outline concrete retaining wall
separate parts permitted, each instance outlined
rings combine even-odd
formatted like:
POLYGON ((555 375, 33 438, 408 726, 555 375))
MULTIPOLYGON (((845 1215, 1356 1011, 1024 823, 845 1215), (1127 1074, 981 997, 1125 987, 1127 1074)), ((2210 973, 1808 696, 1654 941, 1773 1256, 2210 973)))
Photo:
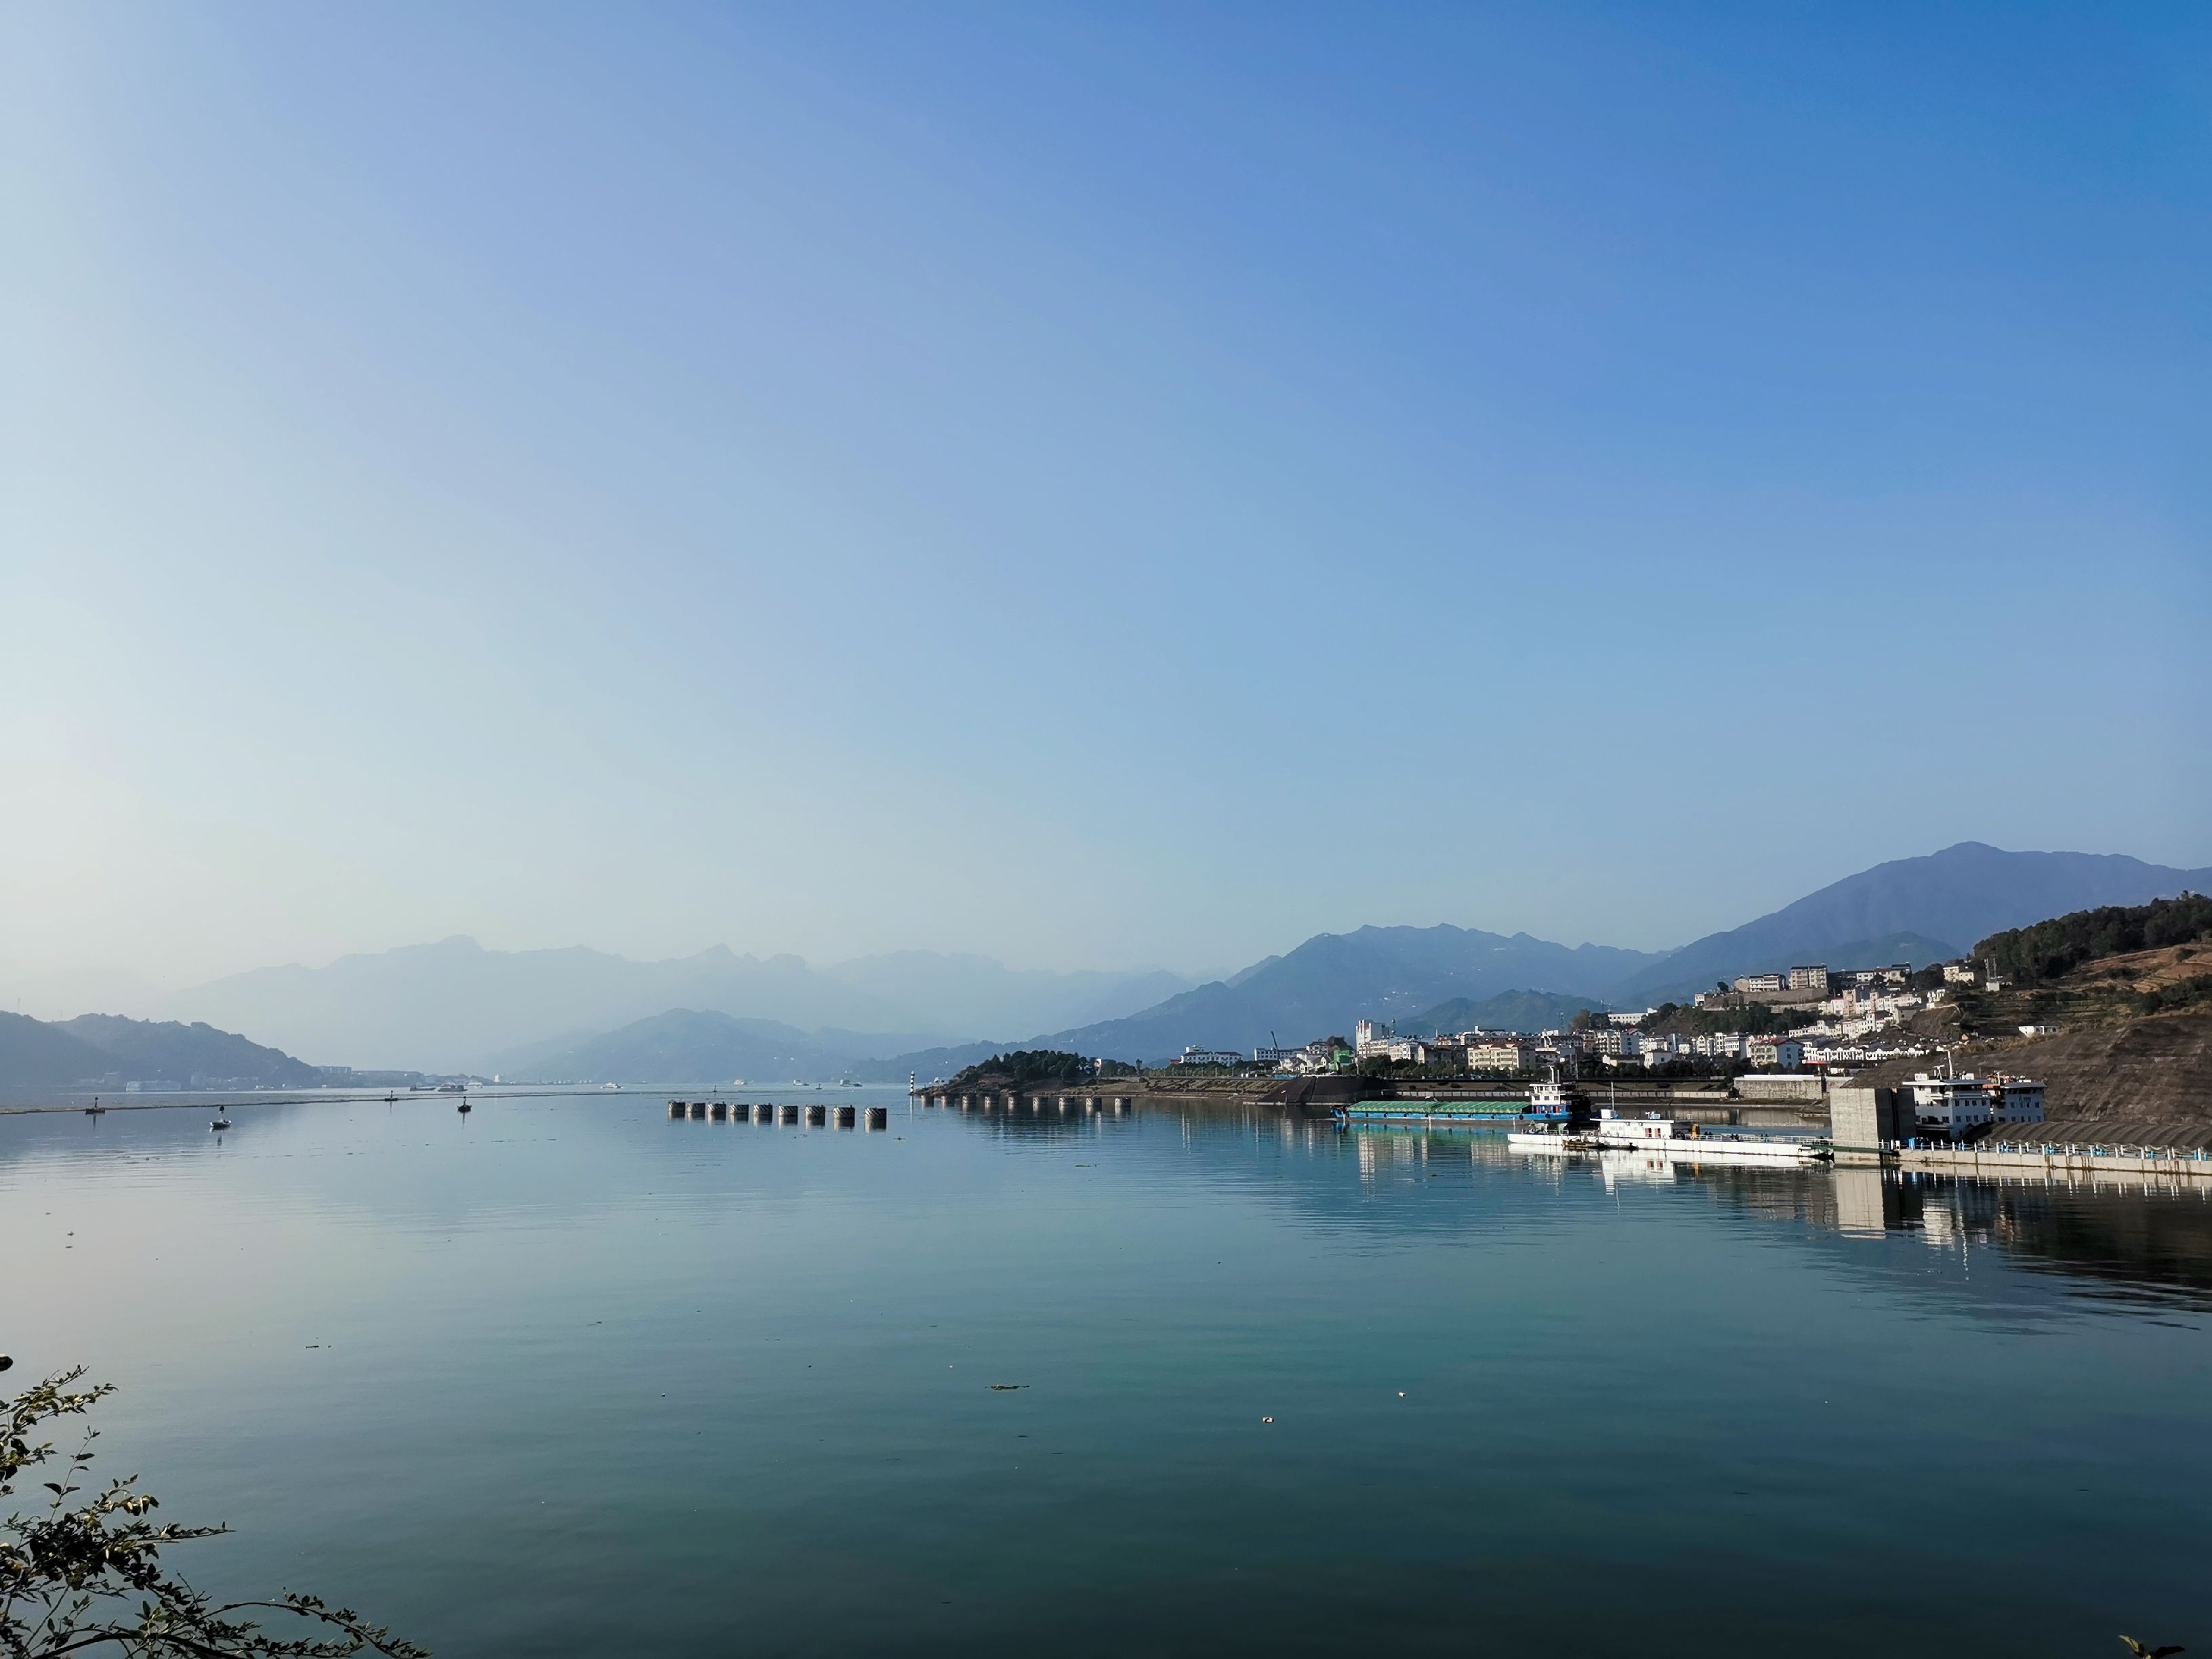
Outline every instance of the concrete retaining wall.
POLYGON ((2087 1146, 2063 1146, 2049 1152, 2026 1150, 2001 1152, 1980 1146, 1905 1149, 1894 1154, 1900 1168, 1963 1175, 2028 1175, 2069 1180, 2120 1175, 2212 1182, 2212 1158, 2192 1154, 2146 1155, 2142 1149, 2094 1151, 2087 1146))

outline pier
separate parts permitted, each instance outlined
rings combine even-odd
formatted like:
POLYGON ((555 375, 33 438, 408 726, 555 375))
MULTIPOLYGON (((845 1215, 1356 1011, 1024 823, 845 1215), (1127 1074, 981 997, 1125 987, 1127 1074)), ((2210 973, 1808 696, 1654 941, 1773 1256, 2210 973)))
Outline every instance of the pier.
POLYGON ((880 1106, 813 1104, 732 1102, 690 1102, 674 1098, 666 1103, 671 1121, 704 1121, 745 1124, 822 1127, 832 1125, 838 1129, 862 1128, 871 1133, 889 1129, 889 1109, 880 1106))
POLYGON ((959 1092, 916 1091, 912 1097, 926 1108, 964 1110, 1025 1110, 1040 1113, 1049 1110, 1068 1115, 1079 1109, 1090 1114, 1108 1111, 1126 1115, 1131 1105, 1130 1097, 1022 1095, 1012 1091, 959 1092))

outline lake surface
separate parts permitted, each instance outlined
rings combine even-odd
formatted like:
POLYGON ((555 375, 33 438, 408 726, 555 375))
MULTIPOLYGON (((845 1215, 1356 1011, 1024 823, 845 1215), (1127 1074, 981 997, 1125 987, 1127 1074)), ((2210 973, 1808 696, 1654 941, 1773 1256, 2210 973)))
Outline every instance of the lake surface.
POLYGON ((0 1344, 24 1377, 82 1360, 113 1382, 96 1470, 143 1473, 171 1520, 228 1520, 238 1533, 174 1553, 195 1583, 238 1594, 298 1586, 356 1606, 443 1654, 1267 1651, 2111 1655, 2118 1631, 2212 1652, 2212 1196, 2072 1192, 1808 1170, 1662 1171, 1514 1156, 1497 1134, 1355 1130, 1223 1109, 1012 1117, 911 1107, 901 1091, 844 1090, 805 1098, 890 1107, 884 1133, 667 1121, 664 1098, 630 1094, 362 1103, 239 1106, 218 1138, 204 1108, 0 1118, 0 1344))

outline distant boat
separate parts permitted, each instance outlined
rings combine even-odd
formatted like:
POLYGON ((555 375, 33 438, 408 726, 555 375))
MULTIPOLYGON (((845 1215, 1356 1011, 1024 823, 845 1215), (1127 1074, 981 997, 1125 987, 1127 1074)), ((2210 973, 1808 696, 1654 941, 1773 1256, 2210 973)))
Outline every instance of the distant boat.
POLYGON ((464 1096, 458 1104, 457 1109, 459 1113, 465 1115, 471 1112, 472 1109, 467 1098, 464 1096))
POLYGON ((106 1109, 100 1103, 97 1097, 93 1104, 85 1109, 85 1115, 105 1115, 106 1109))
POLYGON ((210 1123, 210 1130, 218 1132, 229 1129, 232 1126, 228 1117, 219 1115, 210 1123))
POLYGON ((603 1091, 619 1091, 622 1086, 617 1083, 610 1082, 602 1085, 603 1091))
POLYGON ((736 1088, 741 1088, 745 1086, 745 1079, 739 1078, 732 1079, 731 1086, 736 1088))

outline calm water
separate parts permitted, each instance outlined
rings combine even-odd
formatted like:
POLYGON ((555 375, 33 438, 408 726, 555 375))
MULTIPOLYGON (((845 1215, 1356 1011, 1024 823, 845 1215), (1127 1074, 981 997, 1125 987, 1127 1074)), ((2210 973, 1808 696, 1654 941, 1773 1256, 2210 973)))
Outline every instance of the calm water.
POLYGON ((901 1094, 845 1091, 811 1097, 890 1104, 887 1133, 666 1121, 663 1101, 634 1095, 382 1103, 243 1107, 219 1140, 201 1109, 0 1118, 0 1344, 24 1375, 82 1359, 124 1390, 106 1408, 101 1467, 143 1470, 172 1519, 229 1519, 239 1534, 178 1553, 193 1578, 227 1591, 302 1586, 360 1606, 443 1654, 1275 1651, 2108 1655, 2118 1630, 2212 1651, 2212 1201, 1748 1170, 1645 1177, 1581 1162, 1531 1166, 1492 1135, 1358 1132, 1218 1112, 1036 1121, 910 1109, 901 1094))

